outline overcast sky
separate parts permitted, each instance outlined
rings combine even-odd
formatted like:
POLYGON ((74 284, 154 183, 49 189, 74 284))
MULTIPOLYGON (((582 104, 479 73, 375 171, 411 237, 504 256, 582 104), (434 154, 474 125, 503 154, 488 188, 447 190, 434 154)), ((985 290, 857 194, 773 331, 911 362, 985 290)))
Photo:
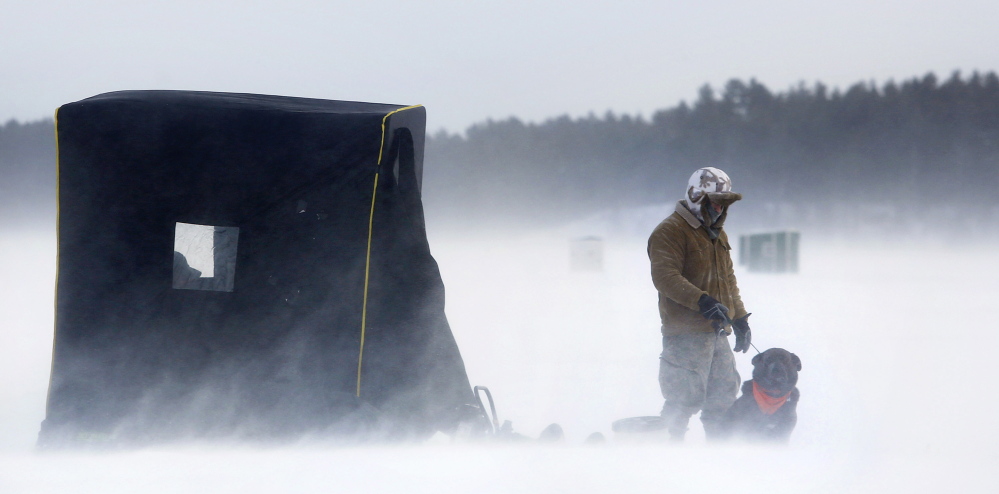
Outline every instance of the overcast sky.
POLYGON ((698 87, 706 83, 719 87, 731 78, 755 79, 778 91, 802 81, 844 87, 858 81, 904 80, 933 71, 943 78, 954 72, 999 70, 999 0, 822 1, 796 0, 605 1, 350 1, 102 1, 0 0, 0 121, 48 118, 59 105, 108 91, 131 89, 182 89, 257 93, 428 106, 428 130, 461 131, 474 122, 516 116, 532 122, 564 114, 576 116, 609 111, 645 115, 695 97, 698 87))

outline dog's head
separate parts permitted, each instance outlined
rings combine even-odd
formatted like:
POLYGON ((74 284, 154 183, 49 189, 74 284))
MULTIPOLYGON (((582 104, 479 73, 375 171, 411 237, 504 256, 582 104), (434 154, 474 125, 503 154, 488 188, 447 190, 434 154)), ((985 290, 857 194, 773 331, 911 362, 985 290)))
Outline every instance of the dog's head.
POLYGON ((798 378, 798 373, 802 367, 801 361, 798 356, 781 348, 772 348, 756 355, 752 360, 753 367, 753 380, 769 395, 776 397, 784 396, 795 388, 798 378))

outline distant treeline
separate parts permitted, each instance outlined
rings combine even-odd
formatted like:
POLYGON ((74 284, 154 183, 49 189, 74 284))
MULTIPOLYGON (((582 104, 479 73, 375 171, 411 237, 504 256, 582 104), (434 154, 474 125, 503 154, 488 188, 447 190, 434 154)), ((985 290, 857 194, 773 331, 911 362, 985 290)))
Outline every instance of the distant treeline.
MULTIPOLYGON (((796 209, 820 216, 833 204, 865 204, 890 221, 898 211, 925 211, 939 206, 952 211, 977 203, 979 212, 995 216, 999 183, 999 79, 994 72, 963 77, 956 73, 941 83, 933 74, 899 83, 858 83, 842 92, 817 84, 775 93, 756 81, 731 80, 719 91, 704 85, 696 101, 656 112, 648 119, 609 114, 576 119, 562 117, 530 125, 513 118, 474 125, 463 136, 441 133, 428 140, 425 197, 429 209, 440 215, 452 210, 465 217, 510 212, 529 218, 569 219, 604 209, 674 201, 681 198, 688 176, 700 166, 717 166, 730 174, 736 190, 744 193, 746 206, 769 211, 796 209)), ((849 208, 834 208, 841 214, 852 214, 849 208)))
POLYGON ((50 119, 22 124, 12 120, 0 126, 0 223, 31 223, 40 221, 53 220, 56 209, 55 205, 56 157, 53 121, 50 119))
MULTIPOLYGON (((656 112, 649 118, 610 114, 580 118, 559 117, 535 125, 514 118, 472 125, 462 136, 442 132, 427 139, 423 196, 429 214, 440 220, 456 219, 478 221, 501 216, 558 223, 606 210, 679 200, 690 172, 702 166, 716 166, 730 173, 736 190, 745 193, 744 208, 773 212, 793 210, 797 215, 852 214, 850 210, 830 205, 864 204, 891 222, 901 212, 944 208, 943 221, 963 217, 974 222, 976 214, 999 220, 999 77, 991 72, 963 77, 957 73, 942 81, 932 74, 899 83, 858 83, 843 91, 818 84, 774 92, 756 81, 731 80, 721 89, 703 86, 696 101, 656 112)), ((0 127, 0 217, 50 217, 54 213, 55 155, 52 120, 22 124, 12 121, 0 127)))

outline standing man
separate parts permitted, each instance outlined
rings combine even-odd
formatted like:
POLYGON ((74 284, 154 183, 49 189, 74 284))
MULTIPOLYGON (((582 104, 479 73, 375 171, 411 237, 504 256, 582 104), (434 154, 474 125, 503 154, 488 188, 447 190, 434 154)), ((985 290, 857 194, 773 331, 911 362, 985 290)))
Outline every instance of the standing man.
POLYGON ((727 235, 722 229, 729 205, 741 199, 742 195, 732 192, 729 176, 718 168, 706 167, 696 171, 689 180, 684 199, 678 202, 674 212, 657 226, 650 237, 648 247, 653 282, 659 293, 659 310, 662 324, 663 350, 660 359, 659 382, 665 402, 661 414, 667 425, 671 440, 682 442, 691 416, 699 410, 706 435, 710 440, 716 436, 722 416, 734 401, 741 382, 727 338, 734 330, 736 338, 734 351, 746 352, 751 342, 748 314, 743 306, 736 283, 727 235))

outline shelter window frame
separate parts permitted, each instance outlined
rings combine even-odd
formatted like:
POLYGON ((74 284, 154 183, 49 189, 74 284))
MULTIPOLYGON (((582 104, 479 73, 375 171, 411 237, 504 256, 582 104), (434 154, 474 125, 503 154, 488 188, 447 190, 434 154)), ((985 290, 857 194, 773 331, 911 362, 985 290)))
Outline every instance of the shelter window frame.
POLYGON ((239 227, 230 227, 177 222, 175 226, 173 275, 172 288, 178 289, 232 292, 234 288, 239 227))

